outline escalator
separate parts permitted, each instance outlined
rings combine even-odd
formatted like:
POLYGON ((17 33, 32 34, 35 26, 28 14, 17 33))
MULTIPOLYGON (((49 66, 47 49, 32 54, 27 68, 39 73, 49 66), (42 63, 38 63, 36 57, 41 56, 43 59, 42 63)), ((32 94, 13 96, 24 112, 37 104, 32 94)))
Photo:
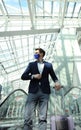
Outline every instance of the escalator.
MULTIPOLYGON (((25 102, 27 97, 27 93, 24 90, 20 89, 16 89, 18 90, 14 90, 12 93, 11 92, 8 96, 0 105, 0 130, 23 130, 24 113, 25 102)), ((70 99, 73 97, 70 97, 70 92, 75 89, 74 87, 70 89, 65 93, 64 92, 65 99, 66 103, 65 101, 65 107, 67 111, 68 109, 68 114, 72 115, 73 117, 76 129, 77 130, 81 129, 81 107, 79 110, 79 114, 78 111, 74 112, 72 112, 70 105, 71 107, 72 103, 75 103, 70 99)), ((54 94, 54 89, 53 89, 51 94, 49 104, 47 118, 47 130, 50 130, 50 119, 51 115, 55 114, 54 111, 54 99, 55 101, 54 97, 53 92, 54 94)), ((61 106, 62 108, 61 99, 61 92, 59 92, 58 94, 57 92, 58 101, 56 105, 57 109, 57 114, 64 113, 64 111, 62 111, 61 106)), ((37 124, 38 118, 38 114, 37 112, 39 111, 36 111, 36 117, 35 124, 36 124, 33 129, 36 130, 38 130, 38 122, 37 124)), ((81 106, 80 107, 81 102, 80 104, 77 98, 77 102, 79 106, 80 108, 81 106)), ((77 89, 79 89, 81 91, 78 87, 77 89)))
POLYGON ((54 99, 54 95, 55 91, 54 93, 55 90, 52 90, 51 96, 50 99, 51 97, 49 104, 49 114, 51 115, 55 114, 53 115, 62 115, 60 114, 65 115, 65 114, 67 115, 71 115, 73 118, 75 126, 75 130, 81 130, 81 88, 77 87, 73 87, 69 89, 66 91, 65 90, 66 90, 64 86, 64 88, 62 92, 61 90, 55 93, 58 95, 56 95, 56 99, 54 99), (63 98, 62 96, 64 90, 64 106, 63 106, 62 102, 63 98), (54 107, 54 100, 57 100, 55 101, 56 105, 54 107), (73 111, 72 111, 71 107, 74 106, 73 111), (79 93, 79 95, 77 95, 77 90, 79 93), (73 97, 74 95, 75 97, 75 98, 73 97), (62 108, 64 107, 64 109, 62 108))
POLYGON ((12 130, 19 129, 23 126, 23 122, 24 112, 25 101, 27 97, 27 93, 23 90, 22 89, 19 89, 15 90, 9 94, 7 98, 0 104, 0 130, 12 130))
POLYGON ((65 99, 66 103, 65 101, 65 106, 67 106, 69 111, 69 115, 73 115, 72 116, 74 120, 76 130, 81 130, 81 88, 77 87, 74 87, 70 88, 64 95, 65 99))

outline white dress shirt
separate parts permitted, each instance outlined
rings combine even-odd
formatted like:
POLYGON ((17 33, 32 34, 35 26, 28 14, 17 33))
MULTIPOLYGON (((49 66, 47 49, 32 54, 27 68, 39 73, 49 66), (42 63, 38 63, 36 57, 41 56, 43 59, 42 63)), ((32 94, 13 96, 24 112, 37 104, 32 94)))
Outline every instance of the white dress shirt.
POLYGON ((44 67, 44 63, 42 62, 38 62, 37 64, 39 72, 41 73, 39 74, 42 74, 44 67))

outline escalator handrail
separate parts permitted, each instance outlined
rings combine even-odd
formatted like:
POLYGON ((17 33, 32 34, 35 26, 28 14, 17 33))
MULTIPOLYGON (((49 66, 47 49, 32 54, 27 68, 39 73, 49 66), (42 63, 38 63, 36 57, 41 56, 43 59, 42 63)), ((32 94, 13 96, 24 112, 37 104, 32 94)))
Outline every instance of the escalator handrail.
POLYGON ((65 97, 71 90, 76 88, 81 90, 81 88, 79 87, 73 86, 75 87, 71 87, 64 95, 65 97))
MULTIPOLYGON (((17 91, 21 91, 27 95, 27 93, 22 89, 16 89, 10 93, 4 100, 0 105, 0 108, 9 97, 10 96, 15 92, 17 91)), ((81 90, 81 88, 74 86, 75 87, 71 87, 64 95, 65 97, 72 89, 76 88, 81 90)))
POLYGON ((27 95, 27 93, 22 89, 16 89, 10 93, 4 100, 0 105, 0 108, 4 103, 13 93, 17 91, 21 91, 25 94, 27 95))
MULTIPOLYGON (((66 96, 71 90, 76 88, 81 90, 81 88, 76 86, 71 87, 70 90, 69 88, 67 92, 65 92, 64 96, 66 96)), ((61 87, 62 88, 64 88, 63 84, 61 87)), ((56 88, 54 87, 53 87, 54 89, 56 88)))

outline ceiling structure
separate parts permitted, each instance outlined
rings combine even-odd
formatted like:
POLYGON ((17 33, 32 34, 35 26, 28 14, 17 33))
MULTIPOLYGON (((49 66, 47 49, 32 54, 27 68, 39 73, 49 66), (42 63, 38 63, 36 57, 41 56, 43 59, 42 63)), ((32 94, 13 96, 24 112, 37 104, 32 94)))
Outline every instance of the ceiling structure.
MULTIPOLYGON (((66 28, 77 28, 81 27, 81 0, 12 0, 14 1, 8 0, 1 0, 0 3, 0 74, 1 76, 0 81, 2 84, 4 79, 5 79, 11 82, 20 79, 20 75, 23 71, 27 65, 27 63, 31 60, 33 60, 33 56, 34 50, 36 47, 40 46, 46 50, 47 52, 52 44, 54 47, 54 42, 55 42, 61 29, 66 28)), ((50 51, 51 53, 51 48, 50 51)))
POLYGON ((81 19, 81 0, 22 0, 13 0, 15 1, 7 0, 1 0, 0 5, 0 26, 2 31, 21 30, 39 29, 50 29, 62 27, 73 27, 71 26, 75 27, 80 26, 81 22, 80 17, 81 19), (14 24, 16 24, 16 28, 14 28, 14 24))

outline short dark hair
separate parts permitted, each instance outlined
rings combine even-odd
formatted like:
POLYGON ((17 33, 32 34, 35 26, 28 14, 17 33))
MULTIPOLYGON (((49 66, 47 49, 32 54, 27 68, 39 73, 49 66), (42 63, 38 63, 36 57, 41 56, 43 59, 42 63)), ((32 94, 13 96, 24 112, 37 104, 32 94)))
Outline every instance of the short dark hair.
POLYGON ((39 50, 40 53, 43 53, 43 56, 45 56, 45 51, 41 48, 37 48, 34 50, 39 50))

